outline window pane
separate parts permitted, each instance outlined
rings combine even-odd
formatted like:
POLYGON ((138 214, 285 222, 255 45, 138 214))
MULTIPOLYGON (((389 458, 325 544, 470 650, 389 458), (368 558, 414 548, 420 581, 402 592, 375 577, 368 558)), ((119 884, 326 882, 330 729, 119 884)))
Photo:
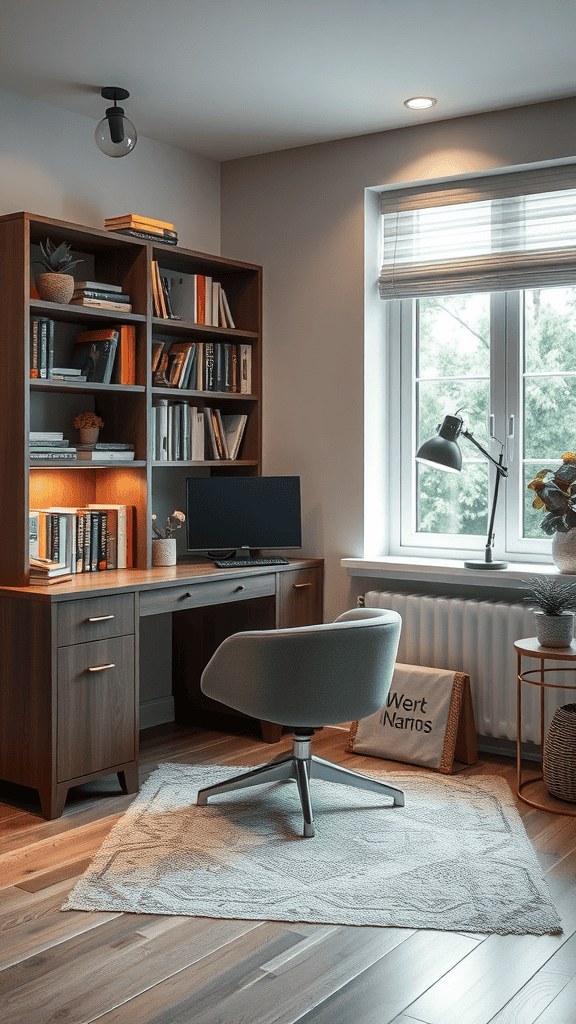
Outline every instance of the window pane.
POLYGON ((576 287, 543 289, 525 292, 524 315, 525 353, 525 369, 527 373, 576 371, 576 287))
POLYGON ((461 474, 441 472, 427 466, 419 464, 417 470, 417 489, 418 493, 417 514, 417 532, 432 534, 436 533, 454 535, 486 535, 488 527, 488 462, 483 463, 464 463, 461 474))
MULTIPOLYGON (((564 452, 573 450, 576 443, 576 377, 563 378, 546 376, 525 379, 525 402, 524 407, 525 429, 525 459, 560 459, 564 452)), ((540 468, 546 468, 543 464, 540 468)))
POLYGON ((488 376, 490 364, 490 326, 489 315, 490 297, 487 293, 426 298, 419 301, 419 346, 417 375, 422 378, 488 376))

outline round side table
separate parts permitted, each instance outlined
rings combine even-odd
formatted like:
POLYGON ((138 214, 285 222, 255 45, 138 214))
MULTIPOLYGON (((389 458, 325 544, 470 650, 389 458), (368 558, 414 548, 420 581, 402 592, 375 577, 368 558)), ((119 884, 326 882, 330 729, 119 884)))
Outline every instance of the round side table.
POLYGON ((540 730, 542 757, 544 750, 545 731, 544 724, 544 701, 546 689, 559 689, 576 690, 576 683, 550 683, 545 680, 546 673, 576 671, 576 641, 572 641, 569 647, 555 648, 541 646, 535 637, 514 641, 517 657, 517 796, 525 803, 535 808, 569 816, 576 816, 576 805, 565 806, 566 802, 558 799, 548 792, 543 782, 543 774, 527 780, 522 780, 521 756, 522 700, 522 683, 540 687, 540 730), (526 788, 538 784, 542 797, 548 801, 543 803, 529 797, 523 792, 526 788), (540 661, 539 667, 522 671, 522 656, 540 661), (546 668, 546 660, 556 662, 566 662, 573 663, 563 666, 556 665, 546 668))

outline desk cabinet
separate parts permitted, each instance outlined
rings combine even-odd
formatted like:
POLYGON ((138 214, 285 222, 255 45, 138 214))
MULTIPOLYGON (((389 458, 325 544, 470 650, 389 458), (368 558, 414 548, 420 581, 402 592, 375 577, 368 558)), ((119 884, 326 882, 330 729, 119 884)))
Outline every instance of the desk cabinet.
MULTIPOLYGON (((0 665, 0 780, 38 790, 43 817, 50 819, 61 816, 69 788, 116 772, 124 793, 138 791, 138 702, 140 618, 164 612, 173 612, 173 690, 178 720, 196 727, 205 724, 204 713, 217 711, 220 728, 229 709, 208 701, 200 691, 199 681, 203 668, 218 644, 227 636, 240 630, 305 625, 322 620, 322 562, 295 558, 289 565, 260 571, 253 569, 222 573, 205 564, 164 569, 112 571, 58 585, 51 593, 40 587, 0 588, 0 620, 3 632, 0 665)), ((264 739, 272 742, 280 737, 280 727, 261 722, 264 739)))

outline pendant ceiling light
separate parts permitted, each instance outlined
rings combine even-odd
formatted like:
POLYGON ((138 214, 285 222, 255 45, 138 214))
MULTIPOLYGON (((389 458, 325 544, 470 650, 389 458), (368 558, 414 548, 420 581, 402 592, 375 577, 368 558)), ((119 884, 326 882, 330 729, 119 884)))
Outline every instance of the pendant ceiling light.
POLYGON ((101 90, 101 96, 106 99, 112 100, 114 105, 108 108, 104 117, 97 126, 95 134, 95 140, 100 150, 107 155, 115 158, 125 156, 135 147, 137 139, 136 129, 132 123, 124 114, 124 109, 117 105, 117 100, 122 101, 128 98, 130 94, 127 90, 116 87, 106 87, 101 90))

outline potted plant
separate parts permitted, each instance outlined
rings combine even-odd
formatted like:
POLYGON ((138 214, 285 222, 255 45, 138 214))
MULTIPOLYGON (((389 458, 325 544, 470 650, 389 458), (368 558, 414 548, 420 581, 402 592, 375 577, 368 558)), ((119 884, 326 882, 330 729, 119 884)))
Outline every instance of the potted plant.
POLYGON ((540 523, 541 528, 547 535, 552 536, 552 556, 555 563, 563 574, 576 574, 576 453, 567 452, 562 455, 562 466, 556 469, 544 469, 538 472, 533 480, 527 485, 528 489, 535 492, 532 507, 536 509, 545 509, 547 513, 540 523))
POLYGON ((33 262, 45 268, 45 272, 38 274, 35 278, 35 284, 40 298, 46 301, 62 303, 68 303, 73 295, 75 283, 73 277, 70 272, 72 268, 84 260, 79 259, 73 260, 68 244, 64 242, 57 246, 48 238, 45 243, 39 242, 41 258, 33 262))
POLYGON ((576 606, 576 583, 568 584, 544 576, 533 577, 526 581, 530 589, 529 596, 524 600, 536 605, 537 638, 541 646, 552 647, 565 647, 571 644, 574 633, 574 610, 576 606))
POLYGON ((176 564, 176 540, 173 534, 176 529, 180 528, 185 521, 185 514, 176 510, 167 518, 164 533, 156 524, 156 515, 152 514, 152 529, 153 533, 152 546, 152 566, 168 566, 176 564))
POLYGON ((91 411, 88 411, 77 414, 74 420, 74 425, 75 429, 79 430, 80 443, 85 444, 96 444, 99 434, 99 430, 104 427, 104 422, 98 415, 91 411))

